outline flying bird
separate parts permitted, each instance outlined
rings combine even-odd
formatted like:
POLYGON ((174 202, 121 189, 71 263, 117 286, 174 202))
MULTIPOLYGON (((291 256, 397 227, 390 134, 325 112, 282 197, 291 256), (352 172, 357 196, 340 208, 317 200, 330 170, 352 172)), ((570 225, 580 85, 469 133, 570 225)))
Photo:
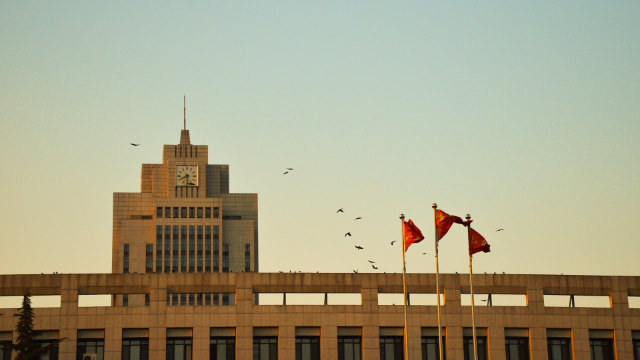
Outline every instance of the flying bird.
POLYGON ((288 171, 290 171, 294 170, 294 168, 287 168, 288 171))
POLYGON ((358 273, 358 270, 353 270, 354 273, 358 273))
POLYGON ((374 265, 372 265, 372 268, 377 270, 379 268, 374 265))
POLYGON ((137 143, 139 144, 133 143, 131 143, 129 144, 135 147, 139 146, 141 144, 137 143))
POLYGON ((426 255, 428 253, 424 252, 423 251, 422 255, 426 255))
POLYGON ((344 212, 343 209, 343 208, 341 208, 337 210, 337 213, 343 212, 342 213, 344 212))
POLYGON ((505 230, 502 228, 500 228, 496 230, 496 232, 503 231, 505 230))
POLYGON ((395 239, 393 242, 392 240, 390 244, 393 246, 396 241, 395 239))
POLYGON ((374 263, 376 262, 374 261, 368 260, 368 262, 373 264, 374 263))
POLYGON ((356 245, 355 248, 359 250, 363 249, 363 247, 356 245))
POLYGON ((362 219, 362 217, 357 217, 353 220, 358 220, 362 219))
POLYGON ((350 236, 352 236, 350 232, 346 232, 348 233, 345 233, 345 237, 350 236))

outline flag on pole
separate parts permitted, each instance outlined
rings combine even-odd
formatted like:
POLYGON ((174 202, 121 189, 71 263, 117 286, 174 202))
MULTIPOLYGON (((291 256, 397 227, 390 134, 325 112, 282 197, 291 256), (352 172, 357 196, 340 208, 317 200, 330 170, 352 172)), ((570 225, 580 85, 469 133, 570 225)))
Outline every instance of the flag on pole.
POLYGON ((444 237, 454 223, 462 224, 462 225, 466 226, 470 223, 463 221, 459 216, 450 215, 443 211, 437 208, 436 213, 436 217, 435 221, 437 237, 438 241, 444 237))
POLYGON ((469 255, 472 255, 476 253, 481 251, 487 253, 485 252, 490 252, 490 246, 487 242, 483 236, 469 226, 469 240, 468 238, 469 246, 469 255))
POLYGON ((403 221, 404 231, 404 251, 406 251, 411 244, 421 242, 424 238, 419 228, 414 224, 412 220, 403 221))

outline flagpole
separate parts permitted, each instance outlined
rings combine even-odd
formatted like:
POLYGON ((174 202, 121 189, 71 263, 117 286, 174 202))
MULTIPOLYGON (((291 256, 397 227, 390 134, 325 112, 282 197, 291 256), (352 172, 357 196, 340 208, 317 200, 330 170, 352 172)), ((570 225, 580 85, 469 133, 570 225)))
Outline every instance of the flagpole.
POLYGON ((472 279, 472 256, 470 248, 471 244, 470 243, 471 235, 470 230, 471 232, 470 221, 471 217, 470 214, 466 214, 466 219, 469 224, 467 225, 468 229, 469 256, 470 285, 471 301, 472 328, 473 332, 473 340, 474 360, 477 360, 477 348, 476 331, 474 311, 474 299, 472 279))
POLYGON ((408 350, 407 327, 407 304, 406 285, 405 274, 406 270, 405 247, 404 214, 401 214, 400 219, 401 219, 402 235, 402 244, 401 251, 402 249, 403 268, 402 266, 403 272, 403 289, 404 311, 404 334, 403 338, 404 338, 403 344, 404 348, 404 359, 407 360, 408 358, 408 350))
POLYGON ((434 211, 434 221, 435 243, 435 251, 436 273, 436 284, 437 306, 437 313, 438 333, 439 355, 439 359, 443 360, 442 334, 441 333, 441 323, 440 306, 441 308, 440 299, 439 274, 438 255, 438 237, 436 217, 437 209, 437 204, 433 202, 432 207, 434 211))

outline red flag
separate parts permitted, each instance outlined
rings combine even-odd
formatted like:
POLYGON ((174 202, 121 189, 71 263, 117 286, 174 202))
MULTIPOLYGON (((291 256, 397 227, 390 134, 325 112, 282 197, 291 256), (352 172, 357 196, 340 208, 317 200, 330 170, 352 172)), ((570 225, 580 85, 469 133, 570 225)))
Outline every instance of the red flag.
POLYGON ((407 221, 403 221, 404 231, 404 251, 406 251, 411 244, 421 242, 424 238, 419 228, 414 224, 412 220, 407 221))
POLYGON ((459 216, 450 215, 443 211, 437 208, 436 213, 436 220, 435 218, 436 225, 437 239, 438 241, 444 237, 449 230, 453 223, 461 224, 466 226, 470 223, 463 221, 459 216))
POLYGON ((469 240, 468 238, 469 245, 469 256, 481 251, 484 252, 490 252, 490 246, 487 242, 483 236, 470 227, 469 228, 469 240))

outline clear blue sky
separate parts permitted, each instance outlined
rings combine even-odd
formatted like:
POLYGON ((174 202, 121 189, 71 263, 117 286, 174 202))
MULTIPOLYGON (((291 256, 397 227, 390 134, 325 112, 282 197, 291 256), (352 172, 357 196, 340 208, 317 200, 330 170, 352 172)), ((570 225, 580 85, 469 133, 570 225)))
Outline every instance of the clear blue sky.
MULTIPOLYGON (((492 252, 474 257, 475 272, 598 274, 638 275, 640 192, 640 1, 556 1, 471 3, 398 1, 252 2, 63 2, 1 1, 0 8, 0 212, 1 229, 0 273, 110 272, 113 192, 139 192, 141 163, 161 163, 162 144, 177 144, 182 123, 182 95, 187 94, 187 118, 193 144, 208 144, 210 162, 231 165, 231 191, 259 193, 260 271, 296 270, 329 272, 372 271, 366 259, 376 260, 383 272, 401 272, 401 252, 389 242, 400 238, 400 212, 413 219, 428 239, 408 249, 407 268, 410 272, 434 272, 432 201, 453 215, 472 214, 475 228, 492 244, 492 252), (296 168, 284 177, 284 167, 296 168)), ((468 272, 465 231, 455 227, 440 244, 442 272, 468 272)))

